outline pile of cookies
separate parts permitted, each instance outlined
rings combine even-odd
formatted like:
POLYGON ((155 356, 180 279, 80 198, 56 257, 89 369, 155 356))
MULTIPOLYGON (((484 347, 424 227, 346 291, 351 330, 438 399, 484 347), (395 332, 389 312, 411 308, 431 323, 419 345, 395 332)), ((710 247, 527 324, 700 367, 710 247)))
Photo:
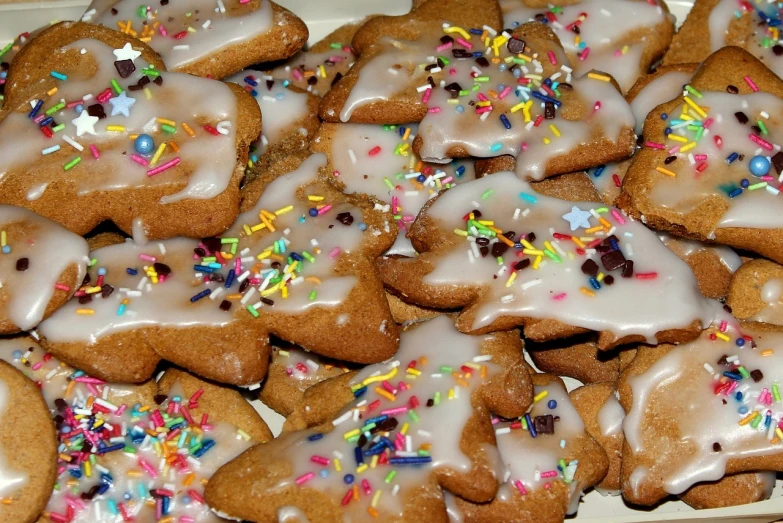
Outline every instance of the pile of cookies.
POLYGON ((306 49, 308 28, 296 15, 268 0, 95 0, 79 21, 63 22, 21 36, 0 51, 0 451, 0 522, 18 522, 395 521, 560 521, 577 513, 583 494, 592 488, 642 510, 676 497, 698 510, 768 500, 783 461, 783 223, 774 216, 782 185, 783 44, 777 32, 783 15, 776 3, 698 0, 680 29, 661 0, 415 0, 408 15, 377 15, 346 25, 306 49), (286 418, 276 438, 248 400, 258 399, 286 418), (568 391, 562 377, 583 385, 568 391))

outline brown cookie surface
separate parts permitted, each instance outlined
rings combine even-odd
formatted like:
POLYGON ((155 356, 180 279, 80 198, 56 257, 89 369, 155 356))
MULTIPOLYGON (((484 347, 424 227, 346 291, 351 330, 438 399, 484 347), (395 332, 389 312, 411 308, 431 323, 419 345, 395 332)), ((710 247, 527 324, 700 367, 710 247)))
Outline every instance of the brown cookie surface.
POLYGON ((750 260, 737 270, 731 281, 726 302, 731 308, 733 313, 736 317, 747 321, 760 322, 776 325, 783 325, 783 306, 780 301, 783 296, 783 267, 771 261, 762 259, 750 260))

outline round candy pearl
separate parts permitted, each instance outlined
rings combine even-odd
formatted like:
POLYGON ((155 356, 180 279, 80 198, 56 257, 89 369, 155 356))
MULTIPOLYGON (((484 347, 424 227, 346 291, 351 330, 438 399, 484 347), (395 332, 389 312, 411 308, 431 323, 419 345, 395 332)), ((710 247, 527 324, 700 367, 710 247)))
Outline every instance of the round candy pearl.
POLYGON ((2 253, 5 254, 9 254, 11 251, 11 247, 8 245, 6 245, 2 247, 2 253))
POLYGON ((755 156, 750 160, 749 167, 751 174, 757 177, 760 177, 765 175, 769 172, 770 166, 769 160, 766 157, 758 155, 760 156, 755 156))
POLYGON ((316 217, 318 214, 318 210, 315 208, 310 208, 308 212, 308 214, 312 217, 316 217))
POLYGON ((140 154, 149 154, 153 152, 155 146, 154 141, 152 137, 146 134, 140 134, 136 139, 134 143, 135 150, 140 154))
POLYGON ((548 404, 548 408, 550 409, 554 409, 557 407, 557 403, 556 400, 549 400, 548 404))
POLYGON ((354 477, 352 474, 348 474, 344 476, 344 481, 346 484, 351 485, 354 481, 354 477))

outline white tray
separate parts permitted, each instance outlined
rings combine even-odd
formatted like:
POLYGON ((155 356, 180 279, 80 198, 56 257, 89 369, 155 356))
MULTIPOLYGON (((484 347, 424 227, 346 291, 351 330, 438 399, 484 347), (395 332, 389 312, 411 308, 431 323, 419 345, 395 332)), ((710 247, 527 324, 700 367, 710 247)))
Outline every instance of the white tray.
MULTIPOLYGON (((581 523, 626 523, 666 521, 714 521, 738 523, 766 523, 783 518, 783 481, 779 480, 772 498, 768 501, 732 508, 696 511, 681 502, 667 502, 650 511, 633 510, 625 505, 620 497, 604 497, 593 491, 585 496, 575 520, 581 523)), ((306 21, 310 31, 310 43, 318 41, 340 25, 373 13, 400 14, 408 12, 411 0, 392 2, 384 0, 274 0, 292 11, 306 21)), ((85 10, 90 0, 58 0, 46 2, 26 1, 19 3, 3 3, 8 0, 0 0, 0 47, 14 40, 19 33, 32 30, 57 21, 78 19, 85 10)), ((284 418, 268 408, 256 399, 252 403, 276 435, 280 432, 284 418)), ((667 0, 670 9, 680 24, 693 4, 693 0, 667 0)), ((574 380, 567 380, 570 389, 580 384, 574 380)))

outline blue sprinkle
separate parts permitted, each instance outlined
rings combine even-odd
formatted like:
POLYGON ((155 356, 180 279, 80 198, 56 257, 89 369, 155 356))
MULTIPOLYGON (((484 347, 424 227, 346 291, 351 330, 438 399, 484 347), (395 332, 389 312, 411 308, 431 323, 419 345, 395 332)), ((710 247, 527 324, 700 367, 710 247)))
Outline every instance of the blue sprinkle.
POLYGON ((476 51, 472 53, 472 54, 474 58, 479 58, 483 56, 483 52, 480 51, 476 51))
POLYGON ((215 440, 204 440, 201 447, 195 452, 193 454, 194 457, 199 458, 209 450, 215 445, 215 440))
POLYGON ((471 28, 470 30, 469 28, 469 33, 476 35, 482 35, 484 30, 476 28, 471 28))
POLYGON ((745 414, 749 411, 748 407, 743 405, 738 410, 739 413, 744 415, 745 414))
POLYGON ((511 124, 507 117, 503 114, 501 114, 500 117, 500 119, 504 126, 507 130, 511 129, 512 125, 511 124))
POLYGON ((427 177, 423 174, 421 174, 416 177, 418 178, 416 178, 419 183, 421 183, 425 182, 426 178, 427 177))
POLYGON ((605 169, 606 165, 602 165, 597 167, 593 170, 593 176, 596 178, 600 177, 603 173, 605 169))
POLYGON ((319 440, 323 438, 323 434, 319 433, 315 434, 313 434, 309 436, 308 437, 308 441, 315 441, 319 440))
POLYGON ((723 375, 733 380, 738 381, 742 380, 742 375, 738 372, 728 371, 724 371, 723 375))
POLYGON ((358 224, 358 228, 362 231, 364 231, 368 228, 367 227, 366 223, 362 222, 358 224))
POLYGON ((19 350, 15 350, 13 353, 13 358, 15 359, 19 359, 22 357, 23 353, 19 350))
POLYGON ((362 451, 361 447, 356 446, 358 447, 354 447, 354 455, 356 462, 357 466, 358 466, 364 463, 364 460, 362 451))
POLYGON ((738 401, 742 401, 743 396, 741 391, 737 391, 735 394, 735 399, 738 401))
POLYGON ((422 456, 420 457, 395 457, 389 459, 389 463, 393 465, 420 464, 431 463, 432 459, 430 456, 422 456))
POLYGON ((667 136, 672 133, 672 129, 668 127, 664 129, 664 135, 667 136))
POLYGON ((459 113, 463 113, 464 111, 464 107, 462 105, 458 105, 457 107, 456 105, 456 111, 459 113))
POLYGON ((319 473, 319 475, 323 478, 324 478, 328 477, 329 473, 327 469, 323 468, 319 473))
POLYGON ((525 419, 527 423, 528 429, 530 433, 533 438, 537 437, 537 432, 534 426, 533 422, 529 413, 525 415, 525 419))
POLYGON ((457 168, 455 172, 456 172, 457 177, 460 177, 464 174, 465 170, 465 166, 459 166, 461 167, 457 168))
POLYGON ((3 254, 7 254, 11 253, 11 249, 10 245, 6 245, 2 247, 2 250, 3 254))
POLYGON ((134 269, 130 268, 126 268, 126 273, 129 275, 134 276, 138 274, 138 271, 134 269))
POLYGON ((226 278, 225 287, 226 288, 230 288, 234 281, 235 277, 235 271, 234 269, 230 269, 226 278))
POLYGON ((599 282, 598 282, 596 278, 590 278, 590 280, 589 280, 592 287, 597 290, 601 288, 601 286, 599 282))
POLYGON ((53 117, 49 116, 49 117, 44 118, 39 124, 40 127, 44 127, 48 125, 54 121, 53 117))
POLYGON ((36 104, 33 108, 28 115, 28 118, 33 119, 37 114, 41 108, 43 104, 43 100, 38 100, 36 104))
POLYGON ((290 257, 297 261, 302 261, 304 258, 299 254, 295 252, 290 253, 290 257))
POLYGON ((362 388, 358 389, 353 393, 355 398, 359 398, 360 397, 366 393, 367 389, 366 387, 360 387, 362 388))
POLYGON ((742 192, 743 192, 741 188, 737 188, 733 190, 728 194, 729 198, 734 198, 742 194, 742 192))
POLYGON ((205 289, 197 294, 190 298, 191 303, 194 303, 199 300, 211 294, 212 290, 210 289, 205 289))
POLYGON ((105 268, 99 268, 97 272, 98 275, 101 276, 105 276, 107 272, 105 268))
POLYGON ((186 506, 191 504, 192 500, 193 499, 189 496, 183 496, 181 499, 182 503, 186 506))
POLYGON ((740 182, 741 187, 743 188, 747 188, 750 184, 748 180, 743 178, 740 182))
POLYGON ((730 164, 736 160, 739 156, 739 154, 735 152, 732 152, 726 159, 726 163, 729 164, 730 164))
POLYGON ((544 95, 537 91, 531 91, 530 93, 533 97, 541 100, 545 102, 549 102, 554 104, 557 109, 561 106, 561 102, 555 99, 548 96, 544 95))
POLYGON ((213 273, 218 271, 216 269, 209 266, 203 265, 194 265, 193 267, 195 271, 199 272, 208 273, 213 273))

